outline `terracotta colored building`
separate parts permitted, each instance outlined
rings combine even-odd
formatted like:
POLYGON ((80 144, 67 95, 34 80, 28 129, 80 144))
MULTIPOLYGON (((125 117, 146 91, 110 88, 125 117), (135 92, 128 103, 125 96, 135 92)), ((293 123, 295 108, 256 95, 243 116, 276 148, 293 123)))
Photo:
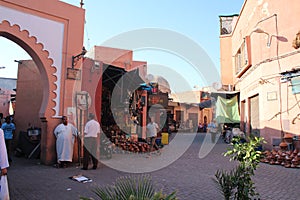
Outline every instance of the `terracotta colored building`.
POLYGON ((294 136, 299 135, 299 92, 298 87, 300 54, 299 47, 299 29, 298 22, 300 3, 296 0, 291 0, 287 2, 267 0, 261 1, 254 1, 246 0, 244 3, 239 15, 220 16, 220 34, 221 76, 223 85, 229 85, 236 90, 240 92, 240 101, 241 127, 246 133, 264 137, 268 143, 264 146, 270 148, 277 146, 286 135, 288 133, 294 136))
MULTIPOLYGON (((75 124, 80 132, 82 132, 89 112, 94 112, 104 128, 113 124, 123 125, 125 130, 130 124, 128 120, 133 114, 133 110, 137 111, 134 115, 139 122, 138 130, 134 130, 130 127, 131 133, 140 134, 139 137, 146 138, 145 130, 147 121, 147 92, 139 88, 147 72, 147 63, 143 61, 134 61, 132 57, 133 51, 127 50, 96 46, 87 52, 83 46, 85 10, 57 0, 38 1, 30 0, 0 0, 0 35, 16 43, 31 56, 32 60, 19 62, 17 85, 15 120, 17 127, 16 141, 21 132, 25 134, 28 128, 34 127, 40 129, 40 141, 37 145, 40 149, 40 158, 42 163, 49 164, 56 162, 55 138, 52 130, 60 123, 63 115, 68 116, 69 122, 75 124)), ((81 148, 76 141, 74 148, 74 162, 78 161, 81 148)))
MULTIPOLYGON (((38 1, 30 0, 0 0, 0 36, 4 37, 16 43, 29 54, 37 67, 41 81, 42 93, 29 94, 33 96, 38 95, 41 101, 34 105, 27 101, 23 101, 23 106, 20 102, 16 107, 27 107, 28 110, 32 110, 35 114, 30 121, 35 124, 40 125, 41 131, 41 163, 50 164, 56 161, 55 147, 55 138, 53 134, 53 130, 61 121, 61 116, 67 114, 68 107, 72 107, 74 90, 77 80, 68 78, 66 69, 72 67, 73 56, 78 55, 82 50, 83 44, 84 26, 85 10, 78 7, 73 6, 57 0, 38 1)), ((16 110, 16 115, 20 116, 20 120, 16 119, 19 123, 26 117, 27 113, 20 114, 16 110)), ((76 68, 80 67, 80 59, 75 67, 76 68)), ((30 89, 25 87, 28 92, 30 89)))
MULTIPOLYGON (((116 59, 109 61, 108 57, 92 59, 84 56, 81 68, 68 69, 75 72, 77 76, 67 75, 77 81, 73 88, 82 88, 73 91, 73 106, 67 107, 65 115, 69 117, 69 123, 73 123, 77 127, 80 132, 83 132, 84 126, 87 120, 88 113, 95 113, 103 131, 105 132, 109 126, 116 125, 120 126, 120 129, 131 135, 130 127, 128 131, 126 126, 130 125, 130 118, 129 105, 125 103, 128 102, 130 97, 128 94, 136 93, 141 83, 145 81, 140 77, 145 77, 146 71, 146 62, 138 61, 132 61, 132 51, 106 47, 95 46, 91 51, 95 53, 94 57, 98 56, 95 54, 108 55, 118 55, 116 59), (130 63, 131 67, 126 69, 125 63, 130 63), (115 115, 110 115, 111 112, 115 115)), ((39 107, 35 106, 42 104, 43 90, 41 76, 38 69, 33 60, 24 60, 19 63, 17 85, 17 104, 15 117, 15 121, 17 127, 15 139, 21 137, 22 144, 19 145, 26 149, 28 145, 24 137, 27 133, 27 129, 32 127, 39 128, 43 125, 37 117, 39 113, 39 107), (26 101, 26 106, 23 105, 26 101)), ((134 134, 139 134, 139 137, 145 137, 146 114, 148 110, 143 106, 139 118, 140 124, 134 134)), ((74 149, 74 161, 79 157, 77 150, 82 149, 76 141, 74 149)), ((140 91, 140 98, 148 96, 145 91, 140 91)), ((56 154, 53 150, 50 154, 56 154)), ((52 135, 52 132, 47 133, 52 135)))
MULTIPOLYGON (((144 83, 144 80, 147 73, 147 63, 143 61, 133 61, 133 51, 121 49, 99 46, 94 46, 85 56, 82 68, 82 91, 86 91, 90 96, 91 102, 88 111, 95 113, 102 126, 103 130, 116 123, 122 130, 126 131, 130 123, 128 119, 131 115, 129 108, 130 99, 134 96, 136 101, 147 98, 147 92, 143 91, 138 91, 140 84, 144 83)), ((138 118, 140 122, 139 129, 139 137, 146 137, 145 133, 147 111, 147 107, 142 105, 138 118)), ((85 122, 86 120, 81 121, 85 122)))
POLYGON ((201 91, 197 90, 198 91, 190 91, 175 93, 170 94, 170 98, 173 100, 168 103, 170 108, 173 118, 176 122, 178 127, 184 131, 196 132, 199 123, 204 124, 204 123, 208 124, 214 119, 213 112, 213 108, 210 106, 203 108, 199 109, 199 103, 204 102, 210 100, 210 94, 205 87, 201 91))

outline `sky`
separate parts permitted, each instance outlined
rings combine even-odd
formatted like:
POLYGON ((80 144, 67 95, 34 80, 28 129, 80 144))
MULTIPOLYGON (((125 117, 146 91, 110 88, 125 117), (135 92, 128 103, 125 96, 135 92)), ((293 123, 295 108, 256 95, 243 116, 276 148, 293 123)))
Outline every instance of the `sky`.
MULTIPOLYGON (((107 1, 99 0, 96 1, 84 0, 83 8, 86 10, 85 23, 84 47, 88 50, 95 45, 112 47, 133 50, 133 60, 146 61, 148 65, 148 73, 164 77, 169 81, 173 88, 180 88, 181 83, 185 83, 189 88, 200 88, 212 84, 212 82, 219 82, 220 61, 219 38, 219 15, 226 15, 239 14, 245 0, 212 0, 208 1, 192 0, 185 1, 181 0, 156 0, 148 1, 132 0, 128 1, 114 0, 107 1)), ((13 61, 31 58, 17 45, 0 36, 0 51, 6 53, 0 54, 0 68, 4 66, 6 69, 0 69, 0 77, 17 78, 17 63, 13 61)), ((61 0, 75 6, 80 6, 80 0, 61 0)))

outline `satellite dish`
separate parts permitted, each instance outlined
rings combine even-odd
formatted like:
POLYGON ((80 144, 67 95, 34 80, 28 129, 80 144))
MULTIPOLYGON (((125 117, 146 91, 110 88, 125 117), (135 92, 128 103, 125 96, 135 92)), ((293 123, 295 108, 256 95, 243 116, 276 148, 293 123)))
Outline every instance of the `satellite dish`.
POLYGON ((223 86, 222 83, 218 82, 214 82, 212 85, 215 90, 220 90, 222 87, 223 86))

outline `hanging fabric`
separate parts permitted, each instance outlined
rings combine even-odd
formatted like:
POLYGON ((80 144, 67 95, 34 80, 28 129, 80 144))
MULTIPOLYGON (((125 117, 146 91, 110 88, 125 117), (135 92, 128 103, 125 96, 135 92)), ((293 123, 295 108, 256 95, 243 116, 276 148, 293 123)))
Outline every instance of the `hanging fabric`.
POLYGON ((234 96, 234 97, 230 99, 226 99, 220 96, 217 97, 216 108, 216 114, 217 122, 220 123, 238 123, 240 122, 240 118, 238 106, 238 100, 237 96, 234 96))

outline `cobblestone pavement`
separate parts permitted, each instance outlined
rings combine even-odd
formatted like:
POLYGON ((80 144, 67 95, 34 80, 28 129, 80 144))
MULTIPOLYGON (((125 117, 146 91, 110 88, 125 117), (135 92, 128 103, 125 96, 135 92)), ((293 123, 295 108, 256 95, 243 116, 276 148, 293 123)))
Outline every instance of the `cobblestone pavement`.
MULTIPOLYGON (((8 176, 11 200, 35 200, 39 199, 48 200, 56 199, 71 200, 78 199, 82 196, 98 199, 92 191, 96 186, 102 186, 111 184, 119 177, 133 174, 119 171, 103 165, 96 170, 92 170, 82 171, 80 166, 75 166, 63 169, 58 169, 51 166, 40 165, 38 159, 14 158, 10 168, 8 176), (79 183, 68 178, 79 173, 92 179, 92 183, 79 183)), ((199 151, 206 134, 202 133, 194 134, 180 133, 182 137, 194 139, 190 146, 181 157, 169 165, 161 169, 151 172, 147 172, 152 178, 158 189, 162 189, 164 193, 169 193, 176 190, 178 198, 184 200, 223 199, 213 180, 215 172, 219 169, 223 169, 228 170, 234 167, 235 163, 229 161, 229 158, 222 155, 229 146, 220 139, 211 151, 203 158, 199 158, 199 151)), ((271 200, 283 199, 294 200, 299 199, 300 193, 299 185, 300 183, 300 169, 285 168, 280 166, 261 163, 254 178, 255 184, 262 200, 272 199, 271 200)), ((144 160, 151 165, 155 158, 147 158, 141 155, 138 160, 144 160)), ((103 163, 108 163, 114 160, 122 160, 122 155, 114 154, 112 159, 103 163)), ((162 156, 166 153, 163 149, 162 156)))

